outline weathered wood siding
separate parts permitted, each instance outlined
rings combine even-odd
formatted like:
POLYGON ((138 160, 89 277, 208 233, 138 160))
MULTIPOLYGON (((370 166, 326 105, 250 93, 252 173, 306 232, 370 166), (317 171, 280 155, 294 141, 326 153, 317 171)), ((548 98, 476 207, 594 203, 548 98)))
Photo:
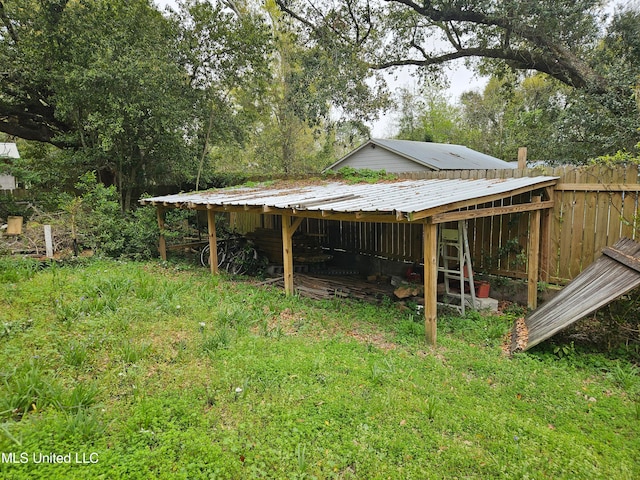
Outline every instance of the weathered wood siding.
POLYGON ((358 169, 384 170, 389 173, 395 173, 419 171, 423 170, 428 171, 427 167, 421 165, 402 156, 375 145, 369 145, 354 153, 335 168, 350 167, 358 169))

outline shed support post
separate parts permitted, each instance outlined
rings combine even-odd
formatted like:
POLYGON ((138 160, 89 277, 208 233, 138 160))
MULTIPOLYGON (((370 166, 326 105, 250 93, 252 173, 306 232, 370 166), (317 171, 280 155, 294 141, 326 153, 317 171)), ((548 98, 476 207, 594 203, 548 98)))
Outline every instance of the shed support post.
POLYGON ((208 209, 207 212, 208 236, 209 245, 209 249, 210 257, 209 255, 210 268, 212 275, 219 274, 218 267, 217 244, 217 236, 215 222, 215 211, 208 209))
MULTIPOLYGON (((539 268, 541 212, 540 210, 533 210, 530 214, 529 241, 528 250, 528 266, 527 270, 528 276, 528 308, 533 310, 537 308, 537 287, 539 275, 539 268)), ((541 203, 541 196, 536 196, 532 198, 532 203, 541 203)))
POLYGON ((437 341, 437 269, 438 271, 437 258, 438 254, 437 249, 437 224, 433 223, 428 220, 423 226, 423 245, 424 267, 424 301, 425 323, 425 339, 428 344, 435 346, 437 341))
MULTIPOLYGON (((541 229, 540 233, 541 237, 540 268, 540 281, 549 282, 551 274, 550 270, 551 248, 552 210, 552 208, 545 208, 541 213, 541 229)), ((553 188, 547 188, 545 191, 549 201, 554 202, 554 192, 553 188)))
POLYGON ((166 240, 164 235, 165 225, 165 211, 166 211, 163 207, 157 206, 157 218, 159 230, 159 243, 158 248, 160 256, 165 262, 167 258, 166 240))
POLYGON ((290 215, 282 215, 282 231, 284 279, 285 295, 293 295, 294 291, 293 272, 293 251, 292 236, 304 218, 296 218, 292 224, 290 215))

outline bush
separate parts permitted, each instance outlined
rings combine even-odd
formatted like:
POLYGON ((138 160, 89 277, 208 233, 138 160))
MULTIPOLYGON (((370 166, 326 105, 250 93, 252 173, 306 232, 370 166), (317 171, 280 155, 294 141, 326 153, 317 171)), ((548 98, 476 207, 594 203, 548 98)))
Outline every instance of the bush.
POLYGON ((70 214, 72 223, 76 224, 81 243, 101 255, 113 257, 126 257, 138 259, 148 259, 158 255, 156 246, 159 233, 154 209, 150 207, 142 207, 131 213, 122 212, 118 200, 118 194, 114 185, 107 187, 96 181, 95 173, 89 172, 81 177, 80 181, 76 186, 83 194, 69 203, 66 209, 70 214))

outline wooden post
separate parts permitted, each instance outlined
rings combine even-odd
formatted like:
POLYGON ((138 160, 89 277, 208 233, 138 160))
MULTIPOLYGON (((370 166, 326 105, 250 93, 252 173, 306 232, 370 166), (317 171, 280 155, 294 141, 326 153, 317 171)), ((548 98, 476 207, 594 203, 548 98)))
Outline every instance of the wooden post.
POLYGON ((166 240, 164 236, 165 224, 165 209, 159 206, 157 208, 157 218, 159 229, 159 245, 158 247, 161 258, 166 261, 167 259, 166 240))
POLYGON ((208 209, 207 212, 208 234, 209 247, 210 253, 209 259, 210 265, 210 270, 212 274, 218 274, 218 267, 217 244, 217 239, 215 221, 215 211, 208 209))
MULTIPOLYGON (((528 248, 528 307, 531 309, 537 309, 537 286, 539 274, 540 233, 541 210, 533 210, 530 214, 529 243, 528 248)), ((532 203, 541 203, 541 196, 536 196, 532 198, 532 203)))
POLYGON ((53 258, 53 247, 52 230, 51 225, 44 225, 45 250, 47 259, 48 258, 53 258))
POLYGON ((520 147, 518 150, 518 159, 517 157, 518 165, 518 169, 523 169, 527 168, 527 147, 520 147))
POLYGON ((435 346, 437 341, 437 258, 438 254, 437 249, 437 225, 428 221, 423 226, 423 246, 424 268, 424 301, 425 323, 425 338, 427 343, 435 346))
POLYGON ((548 208, 541 211, 541 229, 540 233, 541 237, 540 266, 540 281, 549 282, 550 278, 551 239, 552 209, 548 208))
POLYGON ((296 218, 292 224, 290 215, 282 215, 282 231, 284 279, 285 295, 293 295, 294 291, 293 274, 293 251, 292 236, 304 218, 296 218))

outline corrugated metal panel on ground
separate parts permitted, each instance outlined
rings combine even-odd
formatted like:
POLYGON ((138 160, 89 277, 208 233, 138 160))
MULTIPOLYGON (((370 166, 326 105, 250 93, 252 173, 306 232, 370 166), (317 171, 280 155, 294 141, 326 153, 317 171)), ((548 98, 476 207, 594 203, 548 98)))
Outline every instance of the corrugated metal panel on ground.
POLYGON ((556 177, 541 176, 503 179, 477 179, 473 180, 451 179, 414 180, 365 184, 350 184, 338 182, 329 182, 310 184, 299 184, 230 188, 149 198, 140 201, 146 204, 162 204, 193 207, 211 205, 222 207, 228 206, 239 207, 266 207, 285 210, 297 210, 301 215, 304 211, 350 213, 385 213, 392 214, 401 213, 406 215, 475 200, 482 204, 482 198, 488 198, 494 195, 507 195, 511 192, 526 189, 532 190, 539 186, 555 181, 556 177))
POLYGON ((521 349, 526 350, 549 338, 577 321, 611 302, 640 285, 640 244, 624 237, 612 247, 604 248, 603 254, 553 298, 525 318, 526 329, 515 334, 512 350, 521 349))

